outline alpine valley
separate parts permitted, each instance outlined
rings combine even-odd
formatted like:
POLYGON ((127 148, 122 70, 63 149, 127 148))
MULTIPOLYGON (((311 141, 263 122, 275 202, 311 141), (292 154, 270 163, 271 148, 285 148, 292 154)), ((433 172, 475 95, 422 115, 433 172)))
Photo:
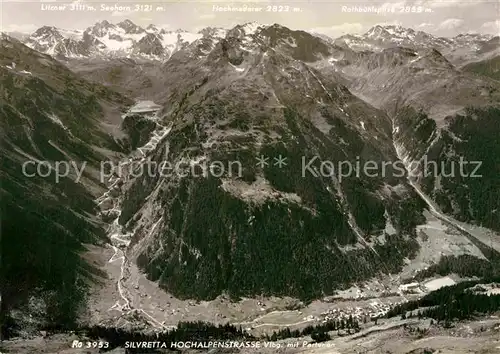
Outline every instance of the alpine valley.
POLYGON ((271 352, 380 353, 478 352, 493 353, 500 345, 500 87, 499 75, 500 37, 466 33, 447 39, 396 25, 377 25, 362 35, 345 35, 336 39, 275 24, 246 23, 230 28, 206 28, 198 32, 170 31, 153 25, 143 28, 127 20, 114 24, 105 20, 80 31, 43 26, 27 37, 2 33, 0 55, 0 101, 2 230, 1 249, 1 321, 5 352, 38 353, 43 340, 48 352, 150 352, 143 349, 124 349, 126 341, 181 340, 261 341, 272 343, 258 352, 271 352), (108 342, 109 348, 79 349, 67 345, 74 340, 108 342), (325 341, 329 348, 287 347, 292 338, 311 344, 325 341), (64 160, 70 168, 60 175, 64 160), (174 166, 167 173, 157 166, 174 166))

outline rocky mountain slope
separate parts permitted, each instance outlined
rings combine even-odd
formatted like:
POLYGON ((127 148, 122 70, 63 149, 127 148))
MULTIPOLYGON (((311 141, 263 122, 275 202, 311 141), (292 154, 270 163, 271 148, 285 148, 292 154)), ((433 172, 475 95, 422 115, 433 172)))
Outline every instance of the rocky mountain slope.
MULTIPOLYGON (((316 168, 326 168, 322 161, 354 161, 359 155, 362 161, 404 161, 405 168, 418 161, 433 147, 431 134, 455 138, 456 124, 448 130, 431 126, 448 116, 447 110, 468 105, 461 99, 471 94, 470 102, 485 121, 495 118, 495 105, 498 100, 496 83, 461 74, 437 50, 425 49, 419 53, 399 47, 378 53, 358 53, 341 49, 309 34, 275 25, 255 28, 236 27, 214 46, 200 48, 205 44, 199 41, 176 53, 164 65, 165 78, 170 84, 158 99, 164 107, 160 113, 163 121, 172 127, 166 145, 162 144, 149 156, 156 164, 166 159, 174 166, 183 166, 182 179, 177 172, 165 178, 144 176, 126 181, 119 222, 132 234, 131 252, 151 278, 177 296, 211 298, 223 291, 236 295, 272 294, 314 297, 334 289, 329 284, 343 284, 363 279, 368 273, 394 271, 419 248, 411 236, 417 224, 424 221, 421 213, 425 205, 407 184, 405 173, 396 178, 392 172, 376 178, 361 177, 339 181, 327 174, 295 176, 303 166, 299 162, 318 156, 316 168), (232 161, 242 162, 242 176, 214 176, 206 170, 203 179, 198 175, 214 161, 226 166, 232 161), (273 166, 255 167, 259 155, 290 158, 286 168, 273 166), (452 85, 446 103, 431 99, 446 85, 452 85), (352 91, 385 111, 375 110, 352 94, 340 82, 345 82, 352 91), (373 96, 383 91, 382 82, 391 84, 380 103, 373 96), (385 227, 389 223, 396 226, 396 234, 386 238, 385 227), (331 70, 312 69, 311 65, 327 62, 331 70), (414 84, 408 82, 410 69, 418 75, 414 84), (336 61, 346 67, 338 72, 334 69, 336 61), (436 81, 435 86, 428 86, 430 76, 436 81), (426 124, 433 129, 415 131, 426 124), (216 228, 211 220, 221 220, 216 228), (340 272, 325 271, 336 267, 340 272)), ((464 195, 455 186, 463 181, 461 177, 432 176, 425 180, 416 179, 444 210, 463 220, 497 228, 495 161, 485 161, 487 182, 466 181, 471 190, 464 195), (459 202, 468 199, 469 209, 459 202), (442 189, 432 186, 441 180, 442 189)), ((457 162, 447 158, 446 149, 455 149, 467 158, 486 160, 486 153, 474 149, 474 139, 481 139, 494 147, 495 134, 487 135, 476 129, 480 124, 466 117, 456 117, 456 122, 467 122, 471 139, 463 145, 446 145, 444 140, 434 158, 445 163, 457 162)))
POLYGON ((334 172, 339 162, 398 161, 392 141, 392 124, 386 114, 366 104, 332 79, 311 68, 303 62, 326 55, 328 48, 310 34, 277 26, 250 31, 237 27, 203 56, 198 55, 200 42, 174 54, 164 67, 169 82, 159 114, 165 125, 171 126, 168 137, 146 156, 157 164, 164 160, 183 169, 165 177, 144 175, 127 179, 123 185, 123 199, 119 201, 120 222, 131 235, 130 250, 145 271, 173 294, 182 297, 213 298, 225 290, 235 296, 263 294, 288 295, 309 298, 331 293, 337 286, 370 277, 375 273, 396 271, 418 249, 413 228, 421 221, 424 204, 407 183, 404 170, 398 175, 390 168, 383 174, 342 179, 334 172), (203 169, 216 161, 226 168, 219 177, 203 169), (242 164, 241 174, 228 175, 230 163, 242 164), (260 155, 269 157, 269 165, 260 167, 255 164, 260 155), (281 156, 287 158, 287 166, 277 167, 275 159, 281 156), (388 238, 384 231, 388 223, 396 229, 388 238), (312 172, 303 170, 302 161, 311 161, 312 172))
POLYGON ((500 81, 500 56, 496 56, 496 57, 482 61, 471 63, 467 65, 462 68, 464 71, 471 72, 481 75, 489 77, 500 81))
POLYGON ((114 58, 110 59, 104 58, 88 58, 68 61, 66 64, 72 71, 92 82, 98 83, 130 97, 141 99, 151 99, 164 89, 165 85, 162 79, 164 74, 157 62, 140 58, 114 58))
POLYGON ((123 150, 115 138, 104 125, 120 115, 120 109, 130 102, 122 96, 101 86, 84 81, 48 55, 34 51, 13 38, 1 35, 0 69, 2 80, 0 95, 1 127, 0 125, 2 160, 1 166, 2 262, 1 270, 2 298, 2 325, 9 314, 29 327, 31 322, 36 325, 49 322, 65 324, 75 322, 85 305, 86 291, 100 272, 82 260, 80 255, 84 250, 82 243, 103 243, 106 237, 103 227, 97 223, 93 194, 104 187, 99 179, 99 164, 110 152, 123 150))
POLYGON ((498 230, 500 223, 498 211, 498 160, 489 154, 497 149, 497 121, 500 94, 498 81, 471 74, 458 69, 435 49, 411 49, 399 47, 376 52, 345 52, 340 60, 318 63, 322 71, 341 76, 351 91, 389 114, 393 121, 393 137, 401 156, 415 171, 415 177, 444 210, 464 221, 473 221, 498 230), (467 162, 460 171, 460 159, 467 162))

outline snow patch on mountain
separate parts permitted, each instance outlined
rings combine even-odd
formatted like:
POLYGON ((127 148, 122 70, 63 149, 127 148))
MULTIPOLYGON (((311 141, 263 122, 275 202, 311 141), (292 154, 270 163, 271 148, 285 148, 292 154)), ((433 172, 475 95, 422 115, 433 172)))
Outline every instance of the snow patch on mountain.
POLYGON ((151 25, 144 29, 127 20, 114 24, 104 20, 84 30, 68 30, 50 26, 42 26, 24 41, 26 45, 40 52, 54 56, 62 56, 68 58, 99 57, 140 57, 155 60, 167 60, 174 52, 203 37, 203 33, 193 33, 181 30, 175 31, 167 31, 163 28, 151 25), (152 35, 158 38, 159 43, 140 43, 143 39, 152 35))
POLYGON ((69 130, 63 123, 60 119, 60 118, 55 115, 56 114, 51 113, 46 115, 48 116, 47 117, 53 122, 61 127, 65 130, 69 130))

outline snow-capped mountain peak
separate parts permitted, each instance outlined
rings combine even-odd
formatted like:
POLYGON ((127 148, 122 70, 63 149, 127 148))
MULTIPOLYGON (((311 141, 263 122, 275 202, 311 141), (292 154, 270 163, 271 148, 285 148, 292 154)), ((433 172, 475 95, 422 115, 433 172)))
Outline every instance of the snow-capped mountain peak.
POLYGON ((378 25, 373 27, 369 30, 369 31, 365 33, 365 37, 370 38, 375 38, 373 39, 380 38, 384 33, 384 32, 388 33, 382 26, 378 25))
POLYGON ((91 46, 96 46, 96 48, 103 45, 94 39, 84 35, 83 31, 73 30, 66 30, 50 26, 43 26, 37 30, 25 40, 25 44, 38 51, 51 55, 70 55, 79 57, 89 55, 90 51, 92 51, 91 46))
POLYGON ((62 35, 56 27, 52 26, 43 26, 34 32, 32 35, 33 38, 36 38, 41 40, 51 38, 60 38, 64 37, 62 35))
POLYGON ((115 28, 115 25, 112 24, 105 20, 95 24, 94 26, 87 28, 86 32, 90 33, 90 34, 98 37, 102 37, 106 35, 111 29, 115 28))
POLYGON ((208 27, 201 29, 198 33, 205 37, 224 38, 226 35, 228 31, 227 30, 220 27, 208 27))
POLYGON ((399 25, 390 25, 384 26, 379 25, 372 27, 369 31, 365 33, 364 38, 376 40, 389 40, 411 40, 415 39, 416 34, 414 30, 410 28, 405 28, 399 25))
POLYGON ((259 28, 264 27, 264 25, 258 23, 254 21, 255 22, 249 22, 242 25, 241 28, 247 35, 254 34, 258 31, 259 28))
POLYGON ((145 32, 152 33, 159 33, 161 31, 156 25, 152 24, 151 24, 147 26, 145 30, 147 31, 145 32))

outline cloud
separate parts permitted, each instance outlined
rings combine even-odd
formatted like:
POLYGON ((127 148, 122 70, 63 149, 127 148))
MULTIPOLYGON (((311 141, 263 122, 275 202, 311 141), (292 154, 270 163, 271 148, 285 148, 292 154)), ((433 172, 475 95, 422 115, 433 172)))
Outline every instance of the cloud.
POLYGON ((364 30, 364 26, 359 23, 344 23, 340 25, 331 26, 327 27, 319 27, 310 29, 310 31, 322 34, 329 36, 333 38, 341 36, 345 34, 353 34, 360 33, 364 30))
POLYGON ((486 33, 496 35, 500 35, 500 20, 496 20, 496 21, 487 22, 482 25, 479 30, 479 32, 484 33, 486 33))

